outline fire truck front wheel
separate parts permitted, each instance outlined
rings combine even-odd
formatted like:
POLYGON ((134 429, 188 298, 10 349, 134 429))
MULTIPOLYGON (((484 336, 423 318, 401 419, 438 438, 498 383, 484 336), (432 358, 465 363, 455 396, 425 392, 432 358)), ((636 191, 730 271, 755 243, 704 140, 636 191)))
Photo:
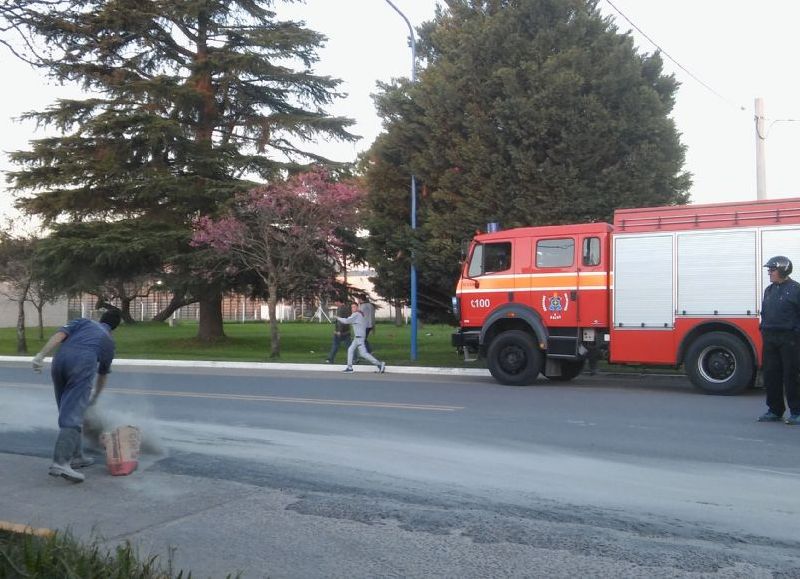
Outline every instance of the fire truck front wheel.
POLYGON ((507 385, 522 386, 532 384, 538 376, 542 368, 543 356, 534 339, 530 334, 520 330, 510 330, 497 335, 490 343, 487 354, 487 363, 491 374, 499 383, 507 385))
POLYGON ((752 354, 746 344, 740 338, 725 332, 711 332, 698 337, 688 350, 686 358, 686 372, 694 386, 709 394, 726 395, 738 394, 749 386, 753 381, 755 368, 752 354))

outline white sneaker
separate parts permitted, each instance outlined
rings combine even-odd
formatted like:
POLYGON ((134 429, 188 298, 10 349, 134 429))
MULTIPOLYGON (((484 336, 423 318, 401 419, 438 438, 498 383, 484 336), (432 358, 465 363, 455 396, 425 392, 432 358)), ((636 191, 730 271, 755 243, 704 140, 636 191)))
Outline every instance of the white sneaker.
POLYGON ((72 482, 79 483, 85 481, 85 475, 74 470, 68 465, 61 465, 54 463, 50 467, 48 473, 50 476, 57 477, 61 477, 72 482))
POLYGON ((380 362, 380 364, 378 368, 377 373, 383 374, 385 371, 386 366, 385 362, 380 362))
POLYGON ((92 457, 86 456, 74 457, 70 462, 71 469, 78 469, 85 468, 91 466, 95 463, 95 459, 92 457))

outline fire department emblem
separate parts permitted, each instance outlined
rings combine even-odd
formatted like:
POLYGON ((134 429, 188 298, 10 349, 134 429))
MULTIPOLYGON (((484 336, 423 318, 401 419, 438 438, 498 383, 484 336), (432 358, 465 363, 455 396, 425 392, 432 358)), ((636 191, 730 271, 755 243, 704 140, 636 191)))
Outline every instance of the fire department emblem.
POLYGON ((543 294, 542 299, 542 309, 544 313, 548 315, 551 320, 558 320, 562 319, 562 314, 568 311, 569 303, 568 293, 560 293, 554 292, 551 294, 543 294))

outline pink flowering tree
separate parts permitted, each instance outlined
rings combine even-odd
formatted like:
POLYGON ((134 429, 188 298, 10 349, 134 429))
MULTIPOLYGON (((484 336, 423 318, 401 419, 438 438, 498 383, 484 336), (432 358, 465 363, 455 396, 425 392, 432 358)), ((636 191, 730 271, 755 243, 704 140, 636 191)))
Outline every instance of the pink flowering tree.
POLYGON ((216 219, 202 217, 195 222, 192 244, 197 247, 209 247, 223 259, 227 271, 253 272, 263 281, 268 293, 271 343, 270 358, 277 358, 280 354, 280 341, 276 312, 279 299, 311 291, 321 291, 331 284, 346 241, 342 232, 357 230, 358 207, 364 193, 355 182, 337 181, 322 167, 294 176, 284 181, 262 186, 236 196, 228 211, 216 219))

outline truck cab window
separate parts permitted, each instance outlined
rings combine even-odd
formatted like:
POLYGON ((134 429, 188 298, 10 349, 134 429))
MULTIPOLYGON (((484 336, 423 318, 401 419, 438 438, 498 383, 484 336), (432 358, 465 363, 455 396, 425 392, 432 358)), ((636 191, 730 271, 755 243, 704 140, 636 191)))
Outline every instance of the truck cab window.
POLYGON ((600 239, 597 237, 588 237, 583 240, 583 252, 582 262, 584 266, 595 266, 599 265, 601 260, 600 245, 600 239))
POLYGON ((568 267, 572 265, 574 261, 575 241, 571 238, 566 238, 562 239, 548 239, 538 240, 536 244, 536 266, 539 268, 564 267, 568 267))
POLYGON ((501 272, 508 270, 511 264, 511 242, 486 244, 484 251, 484 273, 501 272))
POLYGON ((489 243, 477 245, 473 252, 468 271, 469 277, 476 277, 488 273, 495 273, 509 270, 511 265, 511 242, 501 242, 499 243, 489 243))
POLYGON ((483 254, 484 244, 477 244, 474 249, 470 261, 468 271, 468 277, 479 277, 483 272, 483 254))

